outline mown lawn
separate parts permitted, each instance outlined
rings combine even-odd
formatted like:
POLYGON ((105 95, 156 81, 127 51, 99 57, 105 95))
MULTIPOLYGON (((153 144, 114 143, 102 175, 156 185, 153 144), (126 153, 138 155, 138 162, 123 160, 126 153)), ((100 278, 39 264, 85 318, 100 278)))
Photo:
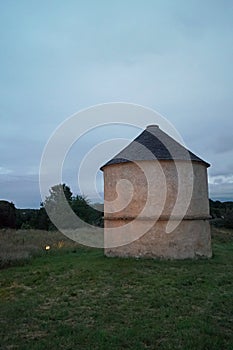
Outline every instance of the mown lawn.
POLYGON ((213 242, 214 257, 209 260, 164 261, 110 258, 106 258, 101 250, 74 246, 53 250, 31 260, 29 264, 7 268, 0 271, 0 349, 40 350, 45 349, 104 349, 108 350, 115 349, 186 349, 209 349, 214 350, 233 349, 233 233, 229 231, 215 231, 213 242))

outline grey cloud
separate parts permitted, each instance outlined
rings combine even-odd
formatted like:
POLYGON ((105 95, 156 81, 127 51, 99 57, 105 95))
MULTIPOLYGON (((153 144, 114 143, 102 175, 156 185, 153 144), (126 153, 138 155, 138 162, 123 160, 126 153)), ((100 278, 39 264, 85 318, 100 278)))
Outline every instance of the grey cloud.
POLYGON ((9 175, 0 175, 1 199, 11 201, 19 208, 39 208, 41 200, 39 189, 38 175, 17 176, 9 175))
POLYGON ((228 176, 232 176, 233 174, 233 170, 226 168, 223 167, 222 169, 217 167, 212 167, 214 168, 210 168, 209 173, 211 177, 220 176, 224 176, 222 177, 228 176))
POLYGON ((9 137, 0 145, 0 159, 1 165, 9 169, 13 172, 24 174, 25 173, 30 172, 34 169, 38 169, 43 148, 43 144, 41 142, 32 140, 25 137, 20 136, 15 138, 9 137))
POLYGON ((215 140, 212 140, 213 147, 213 151, 214 151, 217 153, 221 153, 221 154, 229 152, 233 152, 233 136, 231 131, 231 134, 227 134, 230 132, 227 130, 226 129, 225 135, 218 136, 215 140))
POLYGON ((233 183, 222 183, 220 184, 210 184, 209 187, 209 195, 211 199, 216 200, 228 201, 233 199, 233 183))

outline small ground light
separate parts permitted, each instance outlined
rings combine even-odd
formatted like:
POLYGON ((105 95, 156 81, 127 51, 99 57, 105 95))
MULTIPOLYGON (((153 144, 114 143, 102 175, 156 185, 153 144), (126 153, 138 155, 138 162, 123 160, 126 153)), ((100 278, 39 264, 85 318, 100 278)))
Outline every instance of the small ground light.
POLYGON ((48 245, 46 245, 45 248, 46 251, 50 250, 51 247, 48 245))

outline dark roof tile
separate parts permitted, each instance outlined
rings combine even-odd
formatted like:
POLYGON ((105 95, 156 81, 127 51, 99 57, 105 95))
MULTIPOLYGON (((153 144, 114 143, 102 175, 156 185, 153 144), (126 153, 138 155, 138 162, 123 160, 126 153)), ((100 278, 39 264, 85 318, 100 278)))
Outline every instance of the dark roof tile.
POLYGON ((206 162, 187 149, 164 132, 156 125, 150 125, 127 146, 109 161, 101 167, 102 171, 104 167, 109 165, 142 160, 185 160, 199 162, 203 164, 207 167, 211 166, 206 162))

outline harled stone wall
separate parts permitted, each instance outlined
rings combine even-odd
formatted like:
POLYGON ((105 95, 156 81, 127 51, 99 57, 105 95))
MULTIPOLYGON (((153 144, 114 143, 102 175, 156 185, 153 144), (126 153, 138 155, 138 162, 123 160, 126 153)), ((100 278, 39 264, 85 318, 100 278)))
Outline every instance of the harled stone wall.
POLYGON ((147 257, 184 259, 202 256, 211 257, 211 244, 210 229, 208 220, 209 214, 207 175, 207 169, 203 163, 182 161, 176 162, 176 167, 173 161, 141 161, 137 163, 124 163, 111 165, 104 168, 105 218, 105 239, 106 245, 105 252, 106 256, 124 256, 147 257), (181 187, 181 204, 188 200, 187 208, 182 205, 178 206, 176 212, 172 212, 177 199, 178 189, 178 183, 181 187), (173 223, 177 226, 171 233, 167 233, 167 224, 171 214, 173 215, 173 223), (128 243, 127 236, 132 243, 121 245, 122 243, 128 243), (180 217, 184 217, 181 223, 177 221, 180 217), (190 187, 193 182, 193 191, 190 193, 190 187), (194 176, 191 182, 192 171, 194 176), (194 167, 189 169, 191 163, 194 167), (180 174, 178 178, 177 169, 180 174), (116 247, 107 248, 112 245, 116 247))

